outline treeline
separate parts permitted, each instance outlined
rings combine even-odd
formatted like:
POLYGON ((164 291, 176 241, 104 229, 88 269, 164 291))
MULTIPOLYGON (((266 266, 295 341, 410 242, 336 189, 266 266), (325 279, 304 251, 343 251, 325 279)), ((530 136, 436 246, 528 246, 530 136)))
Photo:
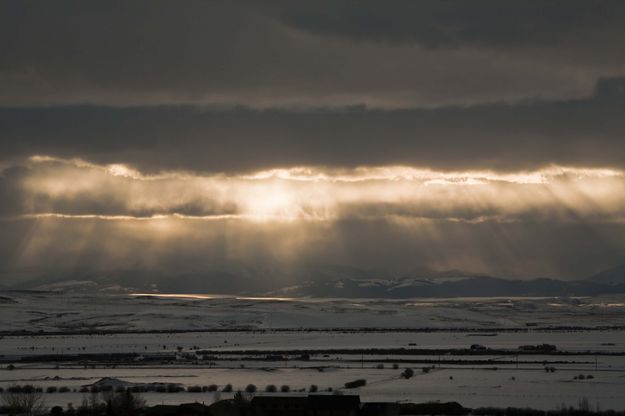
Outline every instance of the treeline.
MULTIPOLYGON (((537 355, 585 356, 621 356, 625 355, 625 351, 575 351, 532 349, 526 350, 520 349, 486 348, 482 349, 460 348, 429 349, 417 348, 395 347, 393 348, 341 348, 307 349, 275 350, 270 351, 272 355, 280 355, 284 358, 294 359, 299 356, 306 355, 310 357, 316 355, 329 354, 356 355, 453 355, 479 356, 502 355, 510 356, 537 355)), ((255 356, 265 361, 268 353, 269 352, 261 350, 197 350, 196 354, 202 356, 208 356, 212 359, 218 359, 219 355, 234 356, 255 356)))
POLYGON ((579 326, 513 327, 492 327, 456 328, 402 327, 398 328, 380 327, 349 327, 327 328, 322 327, 310 328, 275 328, 269 329, 249 327, 217 328, 194 329, 144 330, 133 329, 129 330, 94 330, 60 331, 46 331, 42 330, 34 331, 27 330, 5 331, 0 331, 0 336, 64 336, 87 335, 100 336, 122 334, 170 334, 193 333, 261 333, 284 332, 302 333, 313 332, 344 333, 379 332, 383 333, 396 332, 421 333, 455 332, 460 333, 481 333, 485 332, 506 333, 544 332, 617 331, 625 330, 625 325, 604 325, 591 327, 579 326))
POLYGON ((581 400, 579 407, 567 406, 562 406, 558 409, 554 410, 543 410, 528 408, 521 408, 509 407, 505 408, 491 407, 482 407, 473 409, 470 413, 475 416, 625 416, 625 410, 620 411, 608 410, 591 409, 587 401, 581 400))
MULTIPOLYGON (((251 392, 246 393, 236 392, 234 399, 220 400, 209 406, 198 403, 175 405, 165 405, 147 406, 141 396, 128 391, 120 393, 108 392, 85 395, 81 405, 77 407, 69 406, 65 408, 57 406, 47 409, 43 406, 41 398, 34 391, 24 395, 3 396, 0 413, 9 415, 30 414, 57 416, 173 416, 177 415, 194 416, 218 415, 223 416, 244 416, 265 414, 254 408, 251 392)), ((625 411, 603 410, 592 410, 586 400, 581 400, 577 407, 570 406, 552 410, 543 410, 528 408, 506 407, 508 408, 492 407, 467 408, 456 402, 441 403, 437 402, 419 403, 377 403, 371 404, 363 403, 355 414, 368 416, 384 414, 395 415, 404 415, 491 416, 625 416, 625 411), (384 409, 384 413, 377 413, 376 409, 384 409)), ((291 413, 286 406, 278 412, 283 415, 300 414, 304 409, 292 409, 291 413)))

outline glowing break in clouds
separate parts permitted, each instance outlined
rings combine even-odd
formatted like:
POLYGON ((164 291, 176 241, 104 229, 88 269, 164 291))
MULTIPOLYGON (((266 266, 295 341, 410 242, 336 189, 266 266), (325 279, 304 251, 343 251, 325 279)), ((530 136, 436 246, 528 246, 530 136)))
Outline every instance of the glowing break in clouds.
POLYGON ((80 160, 66 160, 36 155, 18 165, 5 168, 2 175, 3 187, 17 190, 9 195, 15 200, 6 202, 2 217, 50 217, 120 219, 156 219, 171 216, 202 219, 220 219, 227 218, 260 221, 329 221, 348 218, 410 218, 478 222, 487 220, 512 221, 527 219, 542 220, 621 222, 625 217, 625 172, 609 169, 588 169, 556 166, 536 171, 507 173, 484 171, 456 172, 439 172, 399 166, 374 167, 345 170, 329 170, 301 167, 266 171, 243 175, 198 176, 190 173, 174 172, 148 176, 122 164, 97 165, 80 160))

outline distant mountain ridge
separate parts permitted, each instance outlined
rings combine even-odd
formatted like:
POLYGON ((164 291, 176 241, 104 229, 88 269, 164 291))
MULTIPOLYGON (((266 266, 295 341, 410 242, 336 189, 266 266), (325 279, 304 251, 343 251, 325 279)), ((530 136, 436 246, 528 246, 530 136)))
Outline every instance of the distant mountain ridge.
POLYGON ((593 280, 594 276, 588 279, 575 281, 565 281, 546 278, 527 280, 511 280, 487 276, 460 276, 455 277, 435 278, 407 278, 380 280, 363 280, 346 278, 334 281, 312 281, 304 284, 283 289, 274 293, 289 296, 333 297, 342 298, 391 298, 448 297, 537 296, 592 296, 625 293, 625 284, 617 279, 604 278, 599 281, 593 280))
POLYGON ((2 288, 5 290, 16 289, 73 292, 81 291, 122 293, 130 291, 141 291, 159 293, 205 293, 239 295, 262 295, 296 297, 359 298, 399 299, 404 298, 420 298, 518 296, 555 297, 625 294, 625 264, 600 272, 586 279, 571 281, 543 278, 519 280, 468 273, 456 270, 446 271, 434 271, 416 268, 409 276, 398 278, 383 270, 363 270, 355 267, 341 266, 320 266, 308 269, 303 275, 298 276, 300 283, 286 287, 279 283, 272 287, 263 287, 255 278, 260 274, 281 276, 280 282, 288 281, 286 273, 280 270, 257 270, 244 264, 233 264, 215 270, 171 273, 157 273, 128 270, 121 270, 95 274, 67 277, 58 276, 32 280, 29 285, 2 288))
POLYGON ((588 280, 599 283, 610 285, 616 285, 625 284, 625 263, 616 267, 606 270, 600 272, 590 277, 588 280))

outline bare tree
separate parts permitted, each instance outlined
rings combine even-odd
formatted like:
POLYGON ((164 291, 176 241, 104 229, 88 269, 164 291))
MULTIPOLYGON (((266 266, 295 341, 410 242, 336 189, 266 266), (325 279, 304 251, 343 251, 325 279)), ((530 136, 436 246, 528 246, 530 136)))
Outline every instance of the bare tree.
POLYGON ((79 409, 79 413, 86 415, 92 415, 94 416, 100 413, 104 406, 101 402, 100 398, 100 394, 95 392, 91 392, 91 393, 83 395, 82 403, 79 409))
POLYGON ((107 414, 115 416, 132 416, 138 414, 141 409, 145 407, 145 400, 141 397, 130 392, 127 389, 126 391, 113 393, 112 392, 102 393, 103 400, 106 406, 107 414))
POLYGON ((145 407, 145 401, 139 394, 134 394, 128 390, 121 392, 117 392, 109 390, 98 393, 92 393, 88 396, 83 396, 83 403, 80 409, 82 414, 91 415, 99 415, 103 413, 112 416, 131 416, 139 414, 141 409, 145 407))
POLYGON ((27 385, 20 387, 14 386, 10 387, 2 394, 1 399, 2 405, 8 409, 10 414, 22 414, 30 416, 40 415, 45 413, 45 405, 41 391, 32 386, 27 385))

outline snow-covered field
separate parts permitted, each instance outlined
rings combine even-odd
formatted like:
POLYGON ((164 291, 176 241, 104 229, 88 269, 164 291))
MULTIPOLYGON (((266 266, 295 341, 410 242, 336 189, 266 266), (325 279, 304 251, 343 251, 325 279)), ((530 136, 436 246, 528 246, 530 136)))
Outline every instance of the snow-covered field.
MULTIPOLYGON (((539 368, 529 369, 441 368, 425 374, 418 369, 414 378, 407 380, 398 377, 401 370, 366 368, 346 368, 327 369, 321 372, 316 369, 279 368, 269 371, 262 369, 153 368, 73 369, 31 368, 0 372, 0 386, 29 383, 41 386, 69 386, 72 390, 94 382, 103 377, 114 377, 133 382, 151 382, 180 383, 191 386, 216 384, 221 387, 230 382, 235 389, 242 389, 250 383, 257 385, 261 391, 267 385, 289 385, 292 390, 306 388, 315 383, 321 390, 342 388, 345 382, 363 378, 367 380, 367 387, 344 391, 360 394, 363 401, 458 401, 466 406, 527 406, 550 409, 563 404, 576 406, 580 398, 587 398, 590 402, 603 408, 625 409, 625 379, 623 371, 583 371, 584 374, 593 374, 594 379, 580 381, 572 379, 581 370, 559 370, 554 373, 547 373, 539 368)), ((144 397, 151 403, 176 403, 194 401, 211 402, 216 396, 212 393, 145 393, 144 397)), ((75 405, 81 402, 83 394, 77 392, 45 394, 47 403, 65 405, 70 402, 75 405)), ((228 393, 218 393, 223 398, 228 397, 228 393)))
POLYGON ((189 330, 224 328, 331 328, 335 327, 432 328, 524 327, 529 323, 546 326, 574 325, 578 326, 625 325, 625 296, 592 298, 471 298, 390 300, 364 299, 290 299, 218 297, 160 297, 132 296, 126 293, 78 292, 49 291, 45 292, 0 292, 0 331, 22 330, 37 331, 65 331, 104 330, 108 331, 189 330))
POLYGON ((327 348, 467 348, 473 344, 480 344, 494 349, 499 348, 515 349, 521 345, 544 343, 557 345, 560 349, 574 351, 625 351, 625 331, 603 331, 581 332, 575 331, 499 332, 494 336, 490 333, 438 332, 370 332, 353 330, 355 331, 267 331, 162 333, 136 334, 78 335, 13 336, 6 336, 0 339, 0 354, 9 355, 100 353, 114 353, 175 352, 179 346, 187 350, 197 345, 200 349, 229 350, 322 349, 327 348))
MULTIPOLYGON (((0 357, 4 367, 13 362, 15 369, 0 369, 0 387, 5 388, 12 384, 69 387, 69 393, 45 393, 47 404, 79 405, 82 400, 80 388, 104 377, 113 377, 133 383, 154 382, 179 383, 185 386, 232 385, 235 390, 254 383, 261 391, 267 385, 289 385, 292 390, 306 389, 313 383, 321 390, 341 389, 345 382, 365 378, 367 386, 349 391, 361 395, 362 401, 457 401, 466 406, 528 406, 549 409, 562 405, 577 405, 582 397, 604 409, 625 409, 625 352, 625 331, 598 327, 625 325, 625 297, 583 298, 515 298, 384 300, 255 299, 228 297, 136 297, 124 293, 48 292, 5 292, 0 294, 0 331, 57 331, 59 335, 4 335, 0 340, 0 357), (325 353, 313 354, 309 360, 266 361, 262 358, 242 360, 237 351, 247 350, 262 351, 376 348, 435 349, 465 349, 475 343, 489 348, 515 350, 519 345, 553 343, 559 350, 578 354, 562 356, 539 355, 521 356, 519 364, 511 363, 515 356, 442 356, 414 353, 396 355, 325 353), (221 356, 215 363, 182 361, 109 364, 68 362, 23 362, 22 358, 45 354, 88 354, 111 353, 165 354, 192 353, 199 349, 210 350, 221 356), (399 376, 404 367, 415 368, 415 377, 406 381, 399 376), (436 368, 426 373, 421 370, 426 364, 408 361, 434 360, 436 368), (553 330, 548 327, 586 327, 590 330, 553 330), (96 335, 76 333, 88 330, 119 332, 96 335), (556 372, 545 372, 543 361, 556 367, 556 372), (578 374, 593 375, 590 379, 573 379, 578 374), (487 363, 468 363, 476 359, 492 360, 487 363), (598 356, 582 354, 587 351, 598 352, 598 356), (468 360, 464 363, 452 362, 447 359, 468 360), (174 333, 167 330, 196 331, 174 333), (156 330, 165 332, 132 333, 156 330)), ((144 393, 149 403, 211 402, 219 397, 226 398, 230 393, 180 393, 144 393)))

